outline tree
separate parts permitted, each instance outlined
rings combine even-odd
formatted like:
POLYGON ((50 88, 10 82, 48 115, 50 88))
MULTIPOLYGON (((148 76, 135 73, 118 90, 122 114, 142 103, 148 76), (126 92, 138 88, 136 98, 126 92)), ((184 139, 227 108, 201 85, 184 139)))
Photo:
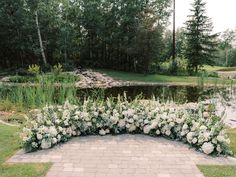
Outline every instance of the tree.
POLYGON ((187 17, 189 18, 186 24, 186 43, 185 56, 187 60, 188 58, 188 68, 191 73, 196 72, 197 73, 200 68, 205 64, 212 65, 214 64, 213 59, 215 56, 216 58, 215 53, 217 50, 217 38, 218 34, 212 34, 213 26, 211 19, 206 16, 206 8, 205 10, 206 2, 203 1, 205 0, 194 0, 194 1, 193 5, 192 3, 193 9, 191 9, 192 14, 187 17))
POLYGON ((221 37, 221 44, 220 46, 223 51, 224 51, 225 59, 225 66, 229 66, 229 59, 230 51, 231 51, 233 47, 233 43, 235 42, 236 38, 236 31, 234 30, 226 29, 228 30, 224 31, 221 37))

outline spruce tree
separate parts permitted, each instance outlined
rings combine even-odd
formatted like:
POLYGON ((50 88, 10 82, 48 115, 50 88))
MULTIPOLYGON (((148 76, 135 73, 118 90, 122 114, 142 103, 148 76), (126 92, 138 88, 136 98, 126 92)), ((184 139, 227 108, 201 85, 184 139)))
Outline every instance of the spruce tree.
POLYGON ((195 72, 197 73, 200 68, 205 64, 209 65, 213 65, 214 64, 213 59, 215 57, 215 53, 217 49, 217 38, 218 34, 212 34, 213 26, 213 25, 210 18, 206 15, 206 2, 203 1, 205 0, 194 0, 194 3, 192 4, 193 8, 191 10, 192 14, 187 17, 189 18, 186 24, 186 45, 185 56, 188 60, 188 69, 190 73, 195 72))

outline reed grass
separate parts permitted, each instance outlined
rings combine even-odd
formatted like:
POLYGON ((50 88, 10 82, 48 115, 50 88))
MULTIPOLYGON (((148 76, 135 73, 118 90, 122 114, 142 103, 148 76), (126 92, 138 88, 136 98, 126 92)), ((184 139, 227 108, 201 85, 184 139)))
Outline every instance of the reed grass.
POLYGON ((67 80, 64 80, 64 83, 57 83, 56 78, 57 77, 51 77, 49 78, 42 75, 38 75, 37 77, 38 83, 33 85, 29 83, 13 86, 0 85, 0 102, 2 106, 2 109, 10 109, 12 108, 11 104, 20 109, 23 108, 35 108, 42 107, 46 105, 55 104, 62 104, 66 101, 64 100, 68 100, 72 103, 76 103, 77 99, 77 89, 75 85, 76 81, 74 77, 68 77, 67 80), (4 107, 5 103, 7 103, 8 107, 4 107))

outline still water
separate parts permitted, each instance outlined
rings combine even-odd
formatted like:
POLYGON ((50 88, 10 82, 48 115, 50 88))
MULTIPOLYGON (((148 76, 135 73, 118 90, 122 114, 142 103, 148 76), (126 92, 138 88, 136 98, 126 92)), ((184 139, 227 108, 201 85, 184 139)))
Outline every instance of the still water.
POLYGON ((151 99, 154 97, 153 96, 157 99, 164 101, 170 100, 181 103, 188 102, 196 102, 202 99, 210 97, 214 92, 216 90, 212 88, 204 89, 194 86, 126 86, 124 87, 116 87, 104 89, 81 89, 79 92, 79 97, 82 98, 86 96, 98 97, 100 96, 105 98, 110 97, 116 97, 119 95, 123 96, 125 92, 126 94, 128 99, 131 100, 137 97, 137 96, 141 96, 144 99, 151 99))

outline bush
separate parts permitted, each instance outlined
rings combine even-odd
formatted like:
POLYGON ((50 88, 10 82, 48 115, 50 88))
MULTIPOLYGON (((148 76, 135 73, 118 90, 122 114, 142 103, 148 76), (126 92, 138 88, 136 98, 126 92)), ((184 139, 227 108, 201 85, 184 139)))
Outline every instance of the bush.
POLYGON ((161 73, 166 74, 174 74, 172 73, 179 75, 187 75, 187 60, 182 58, 176 58, 174 62, 174 63, 173 65, 173 60, 171 59, 167 60, 167 61, 162 63, 160 66, 161 73))
POLYGON ((79 76, 67 73, 62 73, 58 75, 50 74, 45 74, 34 76, 17 76, 9 77, 9 81, 15 83, 39 83, 41 79, 48 80, 52 81, 50 82, 61 83, 72 83, 80 80, 79 76))
POLYGON ((61 106, 47 106, 42 109, 38 109, 31 112, 27 126, 24 130, 22 135, 26 151, 32 151, 40 149, 48 149, 59 143, 68 141, 71 137, 83 135, 93 135, 98 134, 103 135, 110 134, 133 133, 142 133, 153 136, 162 136, 181 141, 207 154, 231 154, 229 147, 229 138, 225 135, 224 126, 220 117, 216 116, 215 112, 213 111, 206 112, 204 104, 192 104, 180 106, 173 104, 161 104, 155 101, 144 101, 136 99, 132 102, 128 102, 126 99, 122 100, 119 96, 117 102, 110 99, 106 101, 93 100, 89 99, 84 101, 83 104, 77 105, 72 105, 67 102, 61 106))
POLYGON ((55 76, 56 76, 60 75, 63 71, 63 67, 59 62, 58 64, 53 66, 53 72, 55 76))
POLYGON ((29 73, 33 75, 37 75, 40 74, 41 70, 39 65, 35 64, 31 64, 33 65, 29 65, 28 70, 29 73))

